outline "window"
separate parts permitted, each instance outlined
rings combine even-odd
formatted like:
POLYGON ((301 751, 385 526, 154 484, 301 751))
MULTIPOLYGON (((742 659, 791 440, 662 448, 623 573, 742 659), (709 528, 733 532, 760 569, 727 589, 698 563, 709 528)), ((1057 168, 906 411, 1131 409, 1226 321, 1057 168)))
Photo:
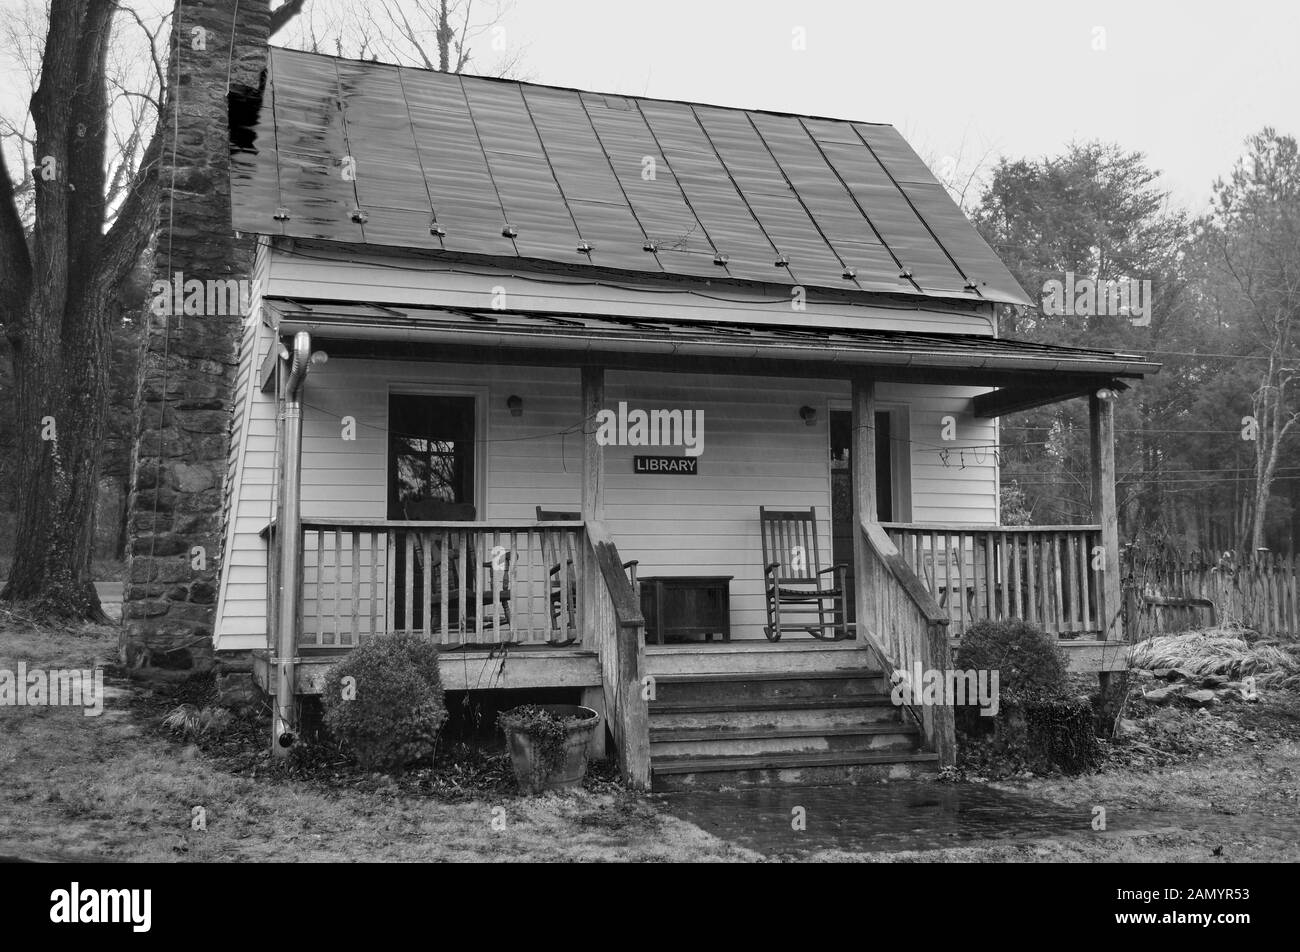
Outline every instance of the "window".
POLYGON ((473 504, 475 404, 474 397, 431 395, 394 394, 389 397, 389 468, 388 519, 405 519, 408 503, 427 501, 473 504))

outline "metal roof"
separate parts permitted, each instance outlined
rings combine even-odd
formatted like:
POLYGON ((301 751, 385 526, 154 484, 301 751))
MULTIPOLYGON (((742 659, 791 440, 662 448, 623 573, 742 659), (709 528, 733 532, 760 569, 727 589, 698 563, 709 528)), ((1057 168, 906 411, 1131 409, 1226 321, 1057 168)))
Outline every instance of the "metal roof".
POLYGON ((585 268, 1022 304, 1033 303, 901 135, 892 126, 607 94, 356 61, 273 48, 252 147, 232 155, 233 224, 241 231, 490 257, 530 259, 585 268))
POLYGON ((1155 372, 1160 366, 1140 356, 962 334, 918 334, 914 332, 723 324, 697 321, 670 321, 602 316, 463 310, 341 302, 301 301, 270 297, 264 300, 270 321, 282 333, 307 329, 321 339, 426 341, 466 347, 512 347, 728 358, 806 360, 854 365, 943 370, 989 370, 1138 377, 1155 372))

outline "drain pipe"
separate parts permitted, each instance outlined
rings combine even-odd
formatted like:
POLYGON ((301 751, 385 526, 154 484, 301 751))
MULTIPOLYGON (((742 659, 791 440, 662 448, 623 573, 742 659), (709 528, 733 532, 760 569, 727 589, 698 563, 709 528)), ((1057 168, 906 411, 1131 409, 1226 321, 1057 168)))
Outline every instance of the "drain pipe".
POLYGON ((311 335, 301 330, 294 335, 292 355, 280 417, 284 439, 283 476, 277 533, 280 545, 279 605, 274 662, 277 676, 273 722, 272 753, 283 758, 296 740, 298 728, 295 703, 294 680, 297 657, 297 629, 300 561, 302 412, 300 394, 311 363, 311 335))

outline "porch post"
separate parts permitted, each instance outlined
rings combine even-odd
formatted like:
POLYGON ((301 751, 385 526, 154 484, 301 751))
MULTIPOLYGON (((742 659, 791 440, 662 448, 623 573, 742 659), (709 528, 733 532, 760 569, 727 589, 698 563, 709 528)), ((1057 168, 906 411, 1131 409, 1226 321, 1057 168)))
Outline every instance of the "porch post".
MULTIPOLYGON (((586 522, 602 522, 604 517, 603 501, 604 487, 603 447, 597 441, 596 415, 604 405, 604 367, 583 366, 581 370, 581 401, 584 437, 582 470, 581 515, 586 522)), ((586 557, 582 568, 581 591, 582 608, 580 616, 583 629, 581 640, 584 645, 602 644, 594 627, 602 623, 596 604, 598 587, 603 584, 599 568, 594 559, 586 557)), ((606 733, 610 728, 608 698, 603 686, 584 688, 580 703, 598 711, 603 719, 600 729, 592 738, 588 753, 594 760, 606 757, 606 733)), ((584 545, 583 552, 585 557, 589 547, 584 545)))
POLYGON ((604 480, 603 447, 597 441, 596 415, 603 408, 605 396, 605 373, 603 367, 584 366, 581 370, 581 392, 584 438, 581 509, 583 520, 604 521, 604 480))
POLYGON ((1120 571, 1117 511, 1115 491, 1114 430, 1114 391, 1103 389, 1090 394, 1091 490, 1093 505, 1093 520, 1100 525, 1104 557, 1099 609, 1105 640, 1125 640, 1121 618, 1120 571))
POLYGON ((852 526, 854 555, 856 625, 859 631, 859 641, 864 645, 872 593, 867 589, 868 574, 865 570, 871 562, 863 536, 862 523, 877 521, 876 450, 874 421, 876 401, 874 380, 856 373, 852 378, 851 437, 850 452, 853 516, 852 526))

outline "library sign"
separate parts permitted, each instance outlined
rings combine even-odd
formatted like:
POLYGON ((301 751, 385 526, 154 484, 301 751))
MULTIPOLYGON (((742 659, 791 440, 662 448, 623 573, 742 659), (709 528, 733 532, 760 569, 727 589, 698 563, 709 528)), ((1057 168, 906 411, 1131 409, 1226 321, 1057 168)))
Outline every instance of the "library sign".
POLYGON ((633 456, 635 474, 698 475, 699 456, 641 456, 633 456))

